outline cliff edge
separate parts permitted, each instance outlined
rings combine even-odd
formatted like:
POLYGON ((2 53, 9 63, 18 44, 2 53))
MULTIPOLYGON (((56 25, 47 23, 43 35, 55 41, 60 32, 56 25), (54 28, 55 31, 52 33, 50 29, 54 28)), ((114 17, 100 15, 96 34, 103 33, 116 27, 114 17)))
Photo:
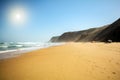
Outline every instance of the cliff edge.
POLYGON ((119 19, 112 23, 112 24, 104 26, 97 28, 93 28, 85 30, 80 31, 68 32, 63 33, 61 36, 52 37, 50 41, 53 42, 72 42, 70 41, 75 42, 81 42, 79 41, 84 42, 94 41, 107 42, 109 40, 113 41, 114 42, 120 42, 120 17, 119 19))

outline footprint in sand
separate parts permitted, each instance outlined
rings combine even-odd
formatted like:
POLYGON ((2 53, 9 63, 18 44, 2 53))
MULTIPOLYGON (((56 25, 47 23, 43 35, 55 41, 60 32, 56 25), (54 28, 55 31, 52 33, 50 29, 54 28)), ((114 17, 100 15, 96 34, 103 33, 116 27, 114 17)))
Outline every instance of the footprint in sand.
POLYGON ((91 62, 89 59, 88 62, 91 62))
POLYGON ((115 64, 120 65, 120 63, 116 62, 118 63, 115 64))
POLYGON ((111 60, 108 61, 111 63, 111 60))
POLYGON ((106 70, 106 68, 102 68, 105 70, 106 70))
POLYGON ((110 79, 112 77, 109 76, 106 78, 110 79))
POLYGON ((112 74, 116 74, 116 72, 112 72, 112 74))
POLYGON ((101 71, 102 74, 105 72, 101 71))

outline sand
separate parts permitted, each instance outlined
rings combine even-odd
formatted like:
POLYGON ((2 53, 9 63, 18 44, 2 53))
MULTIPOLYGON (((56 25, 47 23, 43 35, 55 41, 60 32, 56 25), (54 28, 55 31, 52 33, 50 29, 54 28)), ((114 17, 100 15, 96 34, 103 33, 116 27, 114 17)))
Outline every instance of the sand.
POLYGON ((102 43, 69 43, 59 46, 50 47, 45 49, 38 50, 27 53, 17 57, 8 59, 0 60, 0 80, 120 80, 120 43, 112 43, 108 44, 102 43))

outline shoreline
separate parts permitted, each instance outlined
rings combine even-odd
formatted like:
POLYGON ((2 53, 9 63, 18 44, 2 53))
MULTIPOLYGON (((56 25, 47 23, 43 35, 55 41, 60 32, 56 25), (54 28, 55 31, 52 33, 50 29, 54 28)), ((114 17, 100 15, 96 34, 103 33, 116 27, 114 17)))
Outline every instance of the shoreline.
POLYGON ((0 51, 0 60, 10 58, 16 57, 22 55, 22 54, 30 52, 35 50, 42 49, 39 47, 33 47, 29 48, 24 48, 12 50, 2 51, 0 51))
POLYGON ((48 48, 53 46, 59 46, 59 45, 63 45, 64 43, 52 43, 52 44, 46 46, 44 45, 44 46, 35 46, 35 47, 28 47, 28 48, 19 48, 19 49, 13 49, 13 50, 5 50, 5 51, 0 51, 0 60, 2 60, 2 59, 13 58, 13 57, 16 57, 21 55, 32 51, 35 51, 35 50, 45 49, 45 48, 48 48), (53 45, 52 45, 53 44, 53 45))

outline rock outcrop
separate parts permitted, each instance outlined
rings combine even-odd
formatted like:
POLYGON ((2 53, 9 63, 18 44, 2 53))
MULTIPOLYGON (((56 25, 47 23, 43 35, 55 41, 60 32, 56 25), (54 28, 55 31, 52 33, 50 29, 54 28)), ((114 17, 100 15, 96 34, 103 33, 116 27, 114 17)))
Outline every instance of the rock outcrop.
POLYGON ((80 41, 85 42, 94 41, 98 41, 107 42, 108 40, 112 40, 114 42, 120 42, 120 19, 119 19, 113 23, 109 25, 104 26, 97 28, 93 28, 86 30, 72 32, 68 32, 64 33, 60 36, 54 37, 52 37, 50 41, 53 42, 72 42, 70 41, 75 42, 79 42, 80 41))

